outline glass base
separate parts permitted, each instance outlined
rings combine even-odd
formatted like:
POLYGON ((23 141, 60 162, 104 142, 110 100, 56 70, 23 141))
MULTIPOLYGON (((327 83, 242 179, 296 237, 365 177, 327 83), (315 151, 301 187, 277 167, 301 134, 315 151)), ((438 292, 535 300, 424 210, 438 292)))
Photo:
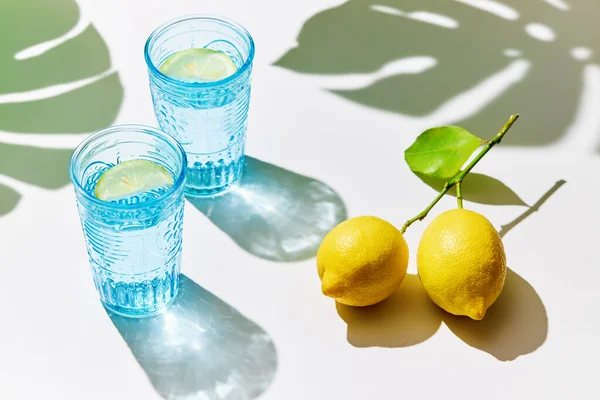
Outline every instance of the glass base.
POLYGON ((237 184, 237 182, 232 182, 224 186, 216 188, 202 188, 186 186, 184 190, 185 196, 194 198, 199 197, 213 197, 221 195, 227 193, 231 188, 237 184))
POLYGON ((105 302, 101 300, 103 306, 109 313, 113 313, 122 316, 132 318, 143 318, 155 316, 160 314, 166 311, 173 304, 177 297, 179 291, 177 287, 175 292, 169 302, 155 305, 150 307, 140 308, 135 309, 109 305, 105 302))
POLYGON ((155 315, 165 310, 172 304, 178 293, 179 289, 180 254, 173 260, 161 269, 159 274, 153 278, 149 277, 142 281, 125 281, 122 274, 116 274, 108 272, 99 268, 93 269, 95 282, 101 301, 106 309, 119 315, 130 317, 143 317, 155 315))
POLYGON ((185 195, 192 197, 211 197, 225 193, 229 189, 240 181, 244 163, 244 158, 243 156, 227 165, 223 164, 216 166, 210 162, 206 163, 204 166, 199 162, 189 165, 184 190, 185 195))

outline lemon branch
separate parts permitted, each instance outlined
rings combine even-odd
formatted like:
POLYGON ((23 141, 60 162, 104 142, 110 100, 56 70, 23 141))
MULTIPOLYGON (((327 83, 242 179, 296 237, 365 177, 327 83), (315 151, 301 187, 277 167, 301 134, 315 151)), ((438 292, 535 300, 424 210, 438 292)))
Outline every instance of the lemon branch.
POLYGON ((511 116, 497 135, 493 139, 486 143, 484 147, 478 155, 468 164, 466 168, 457 173, 453 178, 446 182, 443 189, 429 205, 419 214, 415 217, 407 221, 401 229, 403 235, 407 228, 415 222, 423 220, 431 210, 439 201, 452 187, 457 186, 457 199, 459 208, 462 208, 462 183, 465 177, 484 156, 496 145, 500 143, 504 136, 512 126, 519 116, 518 114, 511 116))
POLYGON ((462 209, 463 208, 463 204, 462 185, 462 181, 458 181, 456 184, 456 188, 457 198, 458 207, 462 209))

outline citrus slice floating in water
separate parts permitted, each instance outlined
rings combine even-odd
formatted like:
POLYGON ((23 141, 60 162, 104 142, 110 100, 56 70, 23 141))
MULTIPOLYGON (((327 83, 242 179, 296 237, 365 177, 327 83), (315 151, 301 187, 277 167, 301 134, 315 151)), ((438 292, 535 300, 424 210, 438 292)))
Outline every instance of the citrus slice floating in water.
POLYGON ((173 178, 170 172, 159 164, 145 160, 137 159, 122 162, 106 170, 100 177, 94 190, 94 194, 98 199, 106 201, 112 201, 128 197, 138 193, 150 191, 160 187, 173 185, 173 178))
POLYGON ((170 56, 160 67, 160 71, 164 74, 170 77, 183 80, 196 81, 218 81, 234 74, 237 70, 237 68, 229 56, 221 52, 209 49, 201 48, 192 48, 186 50, 180 51, 170 56))

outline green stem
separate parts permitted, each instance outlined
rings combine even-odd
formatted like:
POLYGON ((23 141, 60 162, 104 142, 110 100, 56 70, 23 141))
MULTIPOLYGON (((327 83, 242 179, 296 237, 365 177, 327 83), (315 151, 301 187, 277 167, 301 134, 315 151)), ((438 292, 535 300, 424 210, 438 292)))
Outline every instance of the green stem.
MULTIPOLYGON (((415 222, 418 221, 423 220, 437 203, 449 190, 449 189, 463 181, 465 177, 474 167, 496 144, 500 143, 504 136, 512 126, 519 116, 518 114, 516 115, 511 115, 510 117, 498 134, 486 144, 479 154, 468 164, 466 168, 458 173, 449 181, 445 184, 443 189, 438 195, 427 207, 427 208, 415 217, 407 221, 401 229, 401 233, 404 234, 407 228, 415 222)), ((457 196, 460 208, 462 208, 462 189, 459 184, 459 192, 457 196)))
POLYGON ((442 197, 447 193, 450 188, 447 183, 444 188, 438 195, 429 205, 425 210, 415 217, 407 221, 404 225, 401 230, 401 233, 404 234, 404 233, 408 227, 418 220, 421 220, 425 218, 429 212, 442 197))
POLYGON ((462 209, 463 208, 463 204, 462 185, 462 181, 458 181, 456 184, 457 199, 458 207, 458 208, 462 209))
POLYGON ((509 119, 498 134, 488 143, 485 146, 479 154, 468 164, 466 168, 458 173, 449 183, 453 186, 456 182, 464 180, 464 178, 473 168, 495 145, 500 143, 504 136, 518 118, 520 116, 518 115, 511 115, 509 119))

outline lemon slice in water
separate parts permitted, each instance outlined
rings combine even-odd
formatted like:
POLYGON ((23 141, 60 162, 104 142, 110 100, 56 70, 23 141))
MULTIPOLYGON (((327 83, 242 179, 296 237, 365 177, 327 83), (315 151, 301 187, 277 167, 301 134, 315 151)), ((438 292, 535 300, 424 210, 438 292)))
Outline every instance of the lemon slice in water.
POLYGON ((122 162, 106 170, 100 177, 94 190, 94 194, 98 199, 106 201, 112 201, 128 197, 138 193, 149 191, 164 186, 173 186, 173 178, 169 171, 160 165, 150 161, 137 159, 122 162))
POLYGON ((180 51, 169 57, 160 67, 161 72, 170 77, 183 80, 196 81, 217 81, 234 74, 237 70, 237 68, 229 56, 221 52, 209 49, 201 48, 193 48, 180 51))

